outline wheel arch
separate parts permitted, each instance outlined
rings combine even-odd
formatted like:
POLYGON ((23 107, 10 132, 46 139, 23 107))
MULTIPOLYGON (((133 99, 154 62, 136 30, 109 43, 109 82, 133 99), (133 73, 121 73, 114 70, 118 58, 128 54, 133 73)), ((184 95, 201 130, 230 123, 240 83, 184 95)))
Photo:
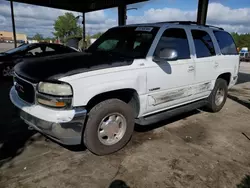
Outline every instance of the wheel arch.
POLYGON ((220 78, 225 80, 226 82, 227 80, 227 85, 229 86, 231 79, 232 74, 229 72, 224 73, 220 74, 217 78, 218 80, 220 78))
POLYGON ((89 100, 86 106, 87 111, 94 107, 94 106, 102 101, 109 99, 114 98, 118 99, 128 104, 134 109, 134 114, 136 118, 139 114, 140 110, 140 101, 139 96, 136 90, 132 88, 125 88, 123 89, 119 89, 101 93, 94 96, 89 100))

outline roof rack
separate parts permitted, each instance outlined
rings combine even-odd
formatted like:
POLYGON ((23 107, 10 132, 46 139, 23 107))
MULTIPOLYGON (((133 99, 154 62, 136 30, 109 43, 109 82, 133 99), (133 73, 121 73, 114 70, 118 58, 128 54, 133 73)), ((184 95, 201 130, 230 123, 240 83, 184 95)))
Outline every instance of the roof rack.
POLYGON ((222 28, 210 25, 203 25, 193 21, 169 21, 167 22, 156 22, 159 23, 172 23, 176 24, 189 25, 196 25, 205 27, 214 28, 221 30, 225 30, 222 28))

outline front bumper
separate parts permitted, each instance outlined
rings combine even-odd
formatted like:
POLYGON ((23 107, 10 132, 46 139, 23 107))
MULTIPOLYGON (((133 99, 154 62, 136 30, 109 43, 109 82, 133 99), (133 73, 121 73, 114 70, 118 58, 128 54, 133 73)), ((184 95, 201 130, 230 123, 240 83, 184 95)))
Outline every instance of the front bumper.
POLYGON ((60 143, 67 145, 77 145, 82 143, 82 134, 87 113, 86 109, 79 107, 72 110, 60 110, 50 109, 43 107, 39 105, 29 104, 19 98, 16 91, 13 86, 10 92, 10 98, 13 104, 20 109, 20 116, 25 122, 27 124, 32 128, 46 135, 52 139, 60 143))

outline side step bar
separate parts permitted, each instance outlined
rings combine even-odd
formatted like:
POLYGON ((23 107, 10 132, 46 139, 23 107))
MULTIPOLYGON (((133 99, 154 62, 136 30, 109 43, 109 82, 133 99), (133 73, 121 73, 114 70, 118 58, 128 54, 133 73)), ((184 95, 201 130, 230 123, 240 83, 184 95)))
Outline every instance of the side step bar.
POLYGON ((207 100, 202 100, 198 101, 185 105, 171 109, 155 114, 144 117, 138 118, 135 121, 135 123, 139 124, 144 126, 153 124, 163 120, 168 119, 174 116, 184 113, 189 112, 196 109, 200 108, 206 105, 207 104, 207 100))

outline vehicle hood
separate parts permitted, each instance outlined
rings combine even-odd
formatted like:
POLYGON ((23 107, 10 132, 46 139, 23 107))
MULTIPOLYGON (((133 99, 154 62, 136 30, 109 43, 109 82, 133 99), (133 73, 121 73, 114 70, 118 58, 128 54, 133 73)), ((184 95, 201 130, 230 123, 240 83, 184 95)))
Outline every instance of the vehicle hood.
POLYGON ((10 59, 11 57, 11 55, 6 53, 0 53, 0 61, 5 61, 10 59))
POLYGON ((0 53, 0 62, 8 62, 6 63, 10 62, 17 63, 20 61, 18 60, 23 58, 22 57, 17 55, 13 53, 14 54, 4 53, 0 53))
POLYGON ((14 70, 17 75, 22 77, 34 83, 38 83, 40 81, 53 80, 57 80, 64 77, 85 72, 115 67, 122 66, 127 66, 133 64, 133 59, 124 57, 111 55, 106 53, 89 53, 83 52, 81 53, 77 52, 75 53, 69 53, 61 55, 57 55, 39 58, 27 59, 20 63, 15 66, 14 70))

